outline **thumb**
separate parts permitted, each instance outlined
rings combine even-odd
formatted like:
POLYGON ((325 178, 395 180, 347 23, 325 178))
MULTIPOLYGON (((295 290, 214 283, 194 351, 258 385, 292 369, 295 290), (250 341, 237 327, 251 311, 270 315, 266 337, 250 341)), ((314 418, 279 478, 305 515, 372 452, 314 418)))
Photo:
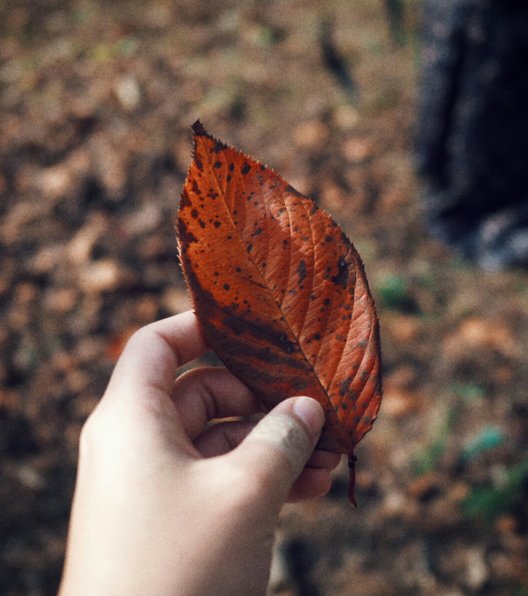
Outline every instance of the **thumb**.
POLYGON ((235 451, 241 465, 251 471, 253 476, 261 480, 262 493, 280 505, 285 500, 293 484, 303 469, 315 447, 325 421, 323 409, 315 399, 307 397, 295 397, 284 400, 265 416, 253 429, 235 451))

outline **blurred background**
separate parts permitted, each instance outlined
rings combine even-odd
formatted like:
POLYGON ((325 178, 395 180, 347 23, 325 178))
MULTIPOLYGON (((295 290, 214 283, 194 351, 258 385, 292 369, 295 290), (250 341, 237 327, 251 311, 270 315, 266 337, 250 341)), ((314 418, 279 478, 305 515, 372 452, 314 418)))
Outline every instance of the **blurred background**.
POLYGON ((269 593, 287 595, 528 595, 528 270, 526 154, 526 11, 522 2, 395 0, 173 1, 4 0, 0 7, 0 593, 7 596, 55 594, 60 576, 81 426, 101 396, 124 342, 135 329, 151 321, 190 308, 176 254, 174 223, 179 197, 191 154, 190 126, 198 116, 210 132, 272 166, 300 191, 311 195, 340 222, 362 255, 380 315, 384 363, 384 398, 378 422, 357 449, 357 511, 347 505, 347 467, 338 470, 331 493, 321 501, 287 507, 283 513, 269 593))

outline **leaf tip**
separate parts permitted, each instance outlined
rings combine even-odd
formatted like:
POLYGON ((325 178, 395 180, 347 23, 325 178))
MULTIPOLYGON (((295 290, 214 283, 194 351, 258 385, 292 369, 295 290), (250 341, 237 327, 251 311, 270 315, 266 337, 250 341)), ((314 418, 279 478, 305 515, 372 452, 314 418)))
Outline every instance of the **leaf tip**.
MULTIPOLYGON (((210 134, 206 130, 198 118, 192 125, 194 145, 194 156, 195 161, 199 152, 198 148, 199 145, 206 145, 210 141, 214 143, 213 147, 209 147, 210 151, 214 153, 218 153, 228 148, 227 145, 210 134), (197 140, 201 138, 202 143, 197 140)), ((201 169, 202 159, 196 160, 201 164, 198 169, 201 169)), ((201 157, 204 157, 203 153, 201 157)))
POLYGON ((207 132, 198 118, 192 125, 192 130, 194 135, 197 136, 209 136, 207 132))

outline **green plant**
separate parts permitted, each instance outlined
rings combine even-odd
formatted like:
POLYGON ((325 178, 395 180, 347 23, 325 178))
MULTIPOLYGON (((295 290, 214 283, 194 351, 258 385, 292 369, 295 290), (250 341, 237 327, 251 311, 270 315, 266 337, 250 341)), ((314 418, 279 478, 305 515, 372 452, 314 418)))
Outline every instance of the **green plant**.
POLYGON ((503 481, 499 484, 490 484, 483 486, 477 486, 473 488, 467 498, 463 501, 462 506, 464 512, 468 517, 481 518, 491 521, 503 513, 511 512, 526 499, 526 494, 528 479, 528 458, 507 469, 503 481))
POLYGON ((410 295, 409 289, 406 281, 401 277, 397 275, 387 275, 377 286, 377 294, 384 307, 394 310, 406 311, 415 310, 414 301, 410 295))

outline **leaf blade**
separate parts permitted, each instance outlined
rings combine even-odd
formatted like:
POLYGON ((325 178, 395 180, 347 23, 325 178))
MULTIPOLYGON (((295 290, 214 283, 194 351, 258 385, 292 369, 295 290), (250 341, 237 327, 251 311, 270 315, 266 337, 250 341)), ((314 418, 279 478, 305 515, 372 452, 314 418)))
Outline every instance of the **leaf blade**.
POLYGON ((294 189, 280 176, 262 164, 214 139, 198 123, 193 126, 195 147, 194 158, 186 178, 178 215, 178 240, 182 267, 193 298, 194 307, 208 341, 227 367, 250 387, 268 409, 289 395, 304 394, 316 398, 324 408, 327 418, 320 444, 325 448, 352 455, 355 446, 372 426, 381 403, 381 369, 378 320, 361 259, 352 244, 333 219, 310 199, 294 189))

